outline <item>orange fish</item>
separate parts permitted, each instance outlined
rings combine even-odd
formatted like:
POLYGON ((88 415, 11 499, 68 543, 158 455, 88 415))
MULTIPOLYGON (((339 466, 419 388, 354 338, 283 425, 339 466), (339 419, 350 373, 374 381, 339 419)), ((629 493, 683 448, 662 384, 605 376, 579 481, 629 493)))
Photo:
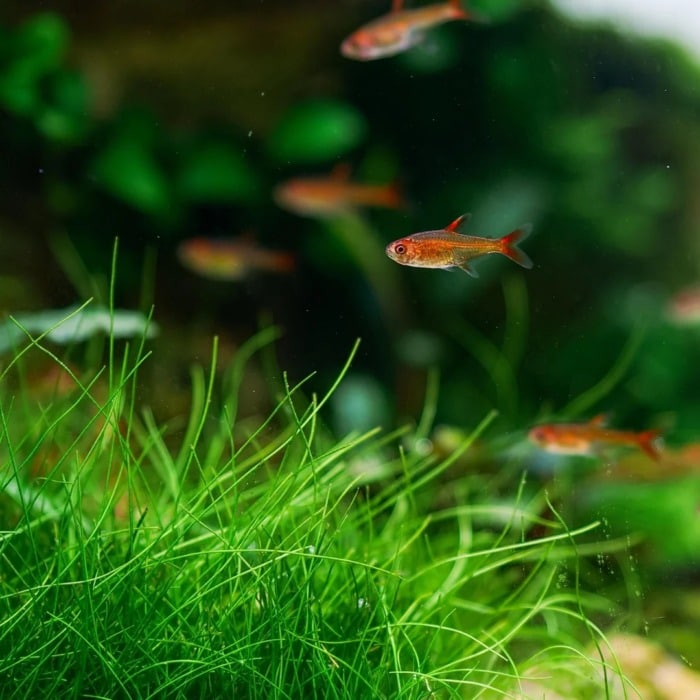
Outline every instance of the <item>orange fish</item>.
POLYGON ((633 446, 638 447, 654 460, 658 461, 661 456, 654 442, 660 435, 660 431, 652 430, 637 432, 617 430, 606 428, 606 416, 596 416, 587 423, 569 424, 565 423, 557 424, 546 424, 533 427, 529 432, 528 436, 531 441, 546 451, 559 454, 584 455, 594 454, 600 445, 626 446, 633 446))
POLYGON ((466 20, 474 18, 461 6, 460 0, 449 0, 412 9, 402 9, 404 0, 393 0, 391 11, 364 25, 350 35, 342 42, 340 50, 345 57, 362 61, 378 59, 398 54, 420 43, 428 29, 443 23, 455 20, 466 20))
POLYGON ((335 215, 356 207, 363 206, 398 208, 403 204, 397 184, 376 185, 355 183, 349 180, 349 168, 343 164, 333 169, 329 175, 325 176, 293 178, 277 186, 274 192, 275 201, 280 206, 302 216, 323 217, 335 215))
POLYGON ((473 259, 490 254, 502 254, 525 268, 532 268, 533 264, 529 257, 516 245, 531 233, 531 224, 526 224, 499 239, 457 234, 458 228, 468 222, 470 215, 465 213, 444 229, 421 232, 399 239, 387 245, 385 251, 389 258, 402 265, 417 267, 447 269, 453 267, 458 267, 475 278, 479 276, 470 264, 473 259))
POLYGON ((248 236, 237 239, 213 239, 201 237, 186 240, 180 243, 177 249, 178 256, 182 264, 200 275, 216 280, 240 280, 254 270, 282 273, 292 271, 295 263, 294 257, 290 252, 267 250, 260 247, 248 236))
POLYGON ((700 284, 695 286, 687 287, 674 295, 668 304, 667 311, 668 318, 673 322, 680 325, 691 325, 700 323, 700 284))

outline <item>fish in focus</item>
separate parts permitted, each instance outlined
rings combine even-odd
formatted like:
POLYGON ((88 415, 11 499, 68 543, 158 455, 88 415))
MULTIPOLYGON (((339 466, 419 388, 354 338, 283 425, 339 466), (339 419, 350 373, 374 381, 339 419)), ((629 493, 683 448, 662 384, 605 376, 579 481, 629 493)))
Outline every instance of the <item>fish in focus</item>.
POLYGON ((353 208, 366 206, 392 208, 400 208, 403 203, 398 187, 395 183, 379 185, 355 183, 349 180, 349 168, 343 164, 333 169, 329 175, 312 177, 297 177, 284 182, 277 186, 274 192, 275 201, 279 206, 299 215, 314 217, 324 217, 336 215, 353 208))
POLYGON ((552 453, 574 455, 592 455, 602 446, 619 446, 636 447, 642 450, 655 461, 659 461, 661 457, 660 452, 654 442, 660 435, 660 431, 650 430, 641 432, 625 431, 606 428, 606 416, 597 416, 585 423, 560 423, 537 425, 530 430, 528 436, 531 441, 542 449, 552 453))
POLYGON ((249 237, 234 239, 215 239, 198 237, 182 241, 177 248, 178 258, 185 267, 205 277, 218 280, 241 280, 253 271, 262 271, 280 273, 290 272, 294 268, 295 260, 290 252, 269 250, 260 247, 249 237))
POLYGON ((465 235, 456 232, 469 220, 469 215, 465 214, 454 221, 444 229, 419 232, 394 241, 385 247, 386 255, 399 264, 416 267, 447 269, 456 266, 474 277, 479 277, 470 262, 476 258, 491 254, 500 254, 509 258, 521 266, 528 269, 533 268, 533 262, 517 245, 531 233, 531 224, 526 224, 504 236, 497 239, 465 235))
POLYGON ((448 0, 410 9, 403 9, 403 0, 393 0, 391 11, 364 25, 347 37, 341 44, 340 51, 345 57, 361 61, 380 59, 398 54, 414 46, 423 40, 426 31, 436 26, 450 21, 475 19, 462 6, 459 0, 448 0))

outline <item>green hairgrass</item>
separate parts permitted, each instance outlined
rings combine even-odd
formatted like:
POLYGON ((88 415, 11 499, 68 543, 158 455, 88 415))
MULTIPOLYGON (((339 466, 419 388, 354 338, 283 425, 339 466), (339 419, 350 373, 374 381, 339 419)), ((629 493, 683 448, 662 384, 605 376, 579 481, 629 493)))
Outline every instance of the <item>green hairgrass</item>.
MULTIPOLYGON (((294 384, 284 375, 275 407, 255 423, 238 415, 238 399, 247 363, 277 336, 269 328, 246 343, 221 378, 217 374, 217 341, 213 344, 210 370, 193 369, 190 415, 183 432, 176 434, 135 401, 139 369, 149 357, 143 342, 118 348, 109 340, 107 367, 84 379, 36 337, 19 350, 0 376, 0 475, 0 686, 3 696, 323 698, 526 697, 531 678, 542 676, 566 698, 610 697, 608 676, 621 673, 594 650, 606 641, 593 619, 605 606, 579 586, 578 562, 586 546, 577 543, 596 523, 572 531, 544 497, 525 497, 524 480, 516 481, 510 504, 499 502, 479 474, 456 474, 455 464, 494 420, 489 414, 445 460, 396 448, 399 432, 381 436, 376 430, 335 439, 323 425, 323 408, 349 368, 356 346, 332 386, 322 395, 307 394, 308 378, 294 384), (48 357, 73 379, 75 390, 38 402, 27 383, 10 381, 34 352, 48 357)), ((422 433, 435 407, 426 406, 422 433)))
POLYGON ((631 335, 614 364, 600 380, 570 402, 560 412, 563 417, 577 417, 589 410, 604 398, 623 380, 639 353, 643 341, 648 330, 647 326, 641 324, 635 326, 631 335))

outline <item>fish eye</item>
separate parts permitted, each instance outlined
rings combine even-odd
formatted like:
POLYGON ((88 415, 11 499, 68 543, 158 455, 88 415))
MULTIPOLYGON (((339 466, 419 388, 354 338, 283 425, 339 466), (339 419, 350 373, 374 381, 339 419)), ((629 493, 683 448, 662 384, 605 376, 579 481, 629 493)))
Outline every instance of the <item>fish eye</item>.
POLYGON ((406 247, 404 244, 400 243, 394 246, 394 252, 399 255, 403 255, 406 251, 406 247))

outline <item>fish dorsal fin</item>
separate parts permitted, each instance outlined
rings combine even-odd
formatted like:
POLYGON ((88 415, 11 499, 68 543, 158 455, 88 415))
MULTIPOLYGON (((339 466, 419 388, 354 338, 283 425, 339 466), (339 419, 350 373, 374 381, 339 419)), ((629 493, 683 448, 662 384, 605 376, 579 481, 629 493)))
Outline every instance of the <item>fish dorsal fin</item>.
POLYGON ((598 428, 606 427, 609 422, 609 418, 608 414, 601 413, 595 416, 588 421, 588 426, 598 428))
POLYGON ((396 13, 394 12, 399 12, 403 7, 403 0, 392 0, 392 5, 391 12, 396 13))
POLYGON ((468 223, 471 218, 471 213, 465 213, 456 219, 445 228, 445 231, 453 233, 458 233, 459 229, 465 227, 468 223))
POLYGON ((351 166, 346 162, 342 162, 337 164, 333 167, 331 171, 331 175, 332 179, 342 182, 346 182, 349 180, 351 173, 351 166))

